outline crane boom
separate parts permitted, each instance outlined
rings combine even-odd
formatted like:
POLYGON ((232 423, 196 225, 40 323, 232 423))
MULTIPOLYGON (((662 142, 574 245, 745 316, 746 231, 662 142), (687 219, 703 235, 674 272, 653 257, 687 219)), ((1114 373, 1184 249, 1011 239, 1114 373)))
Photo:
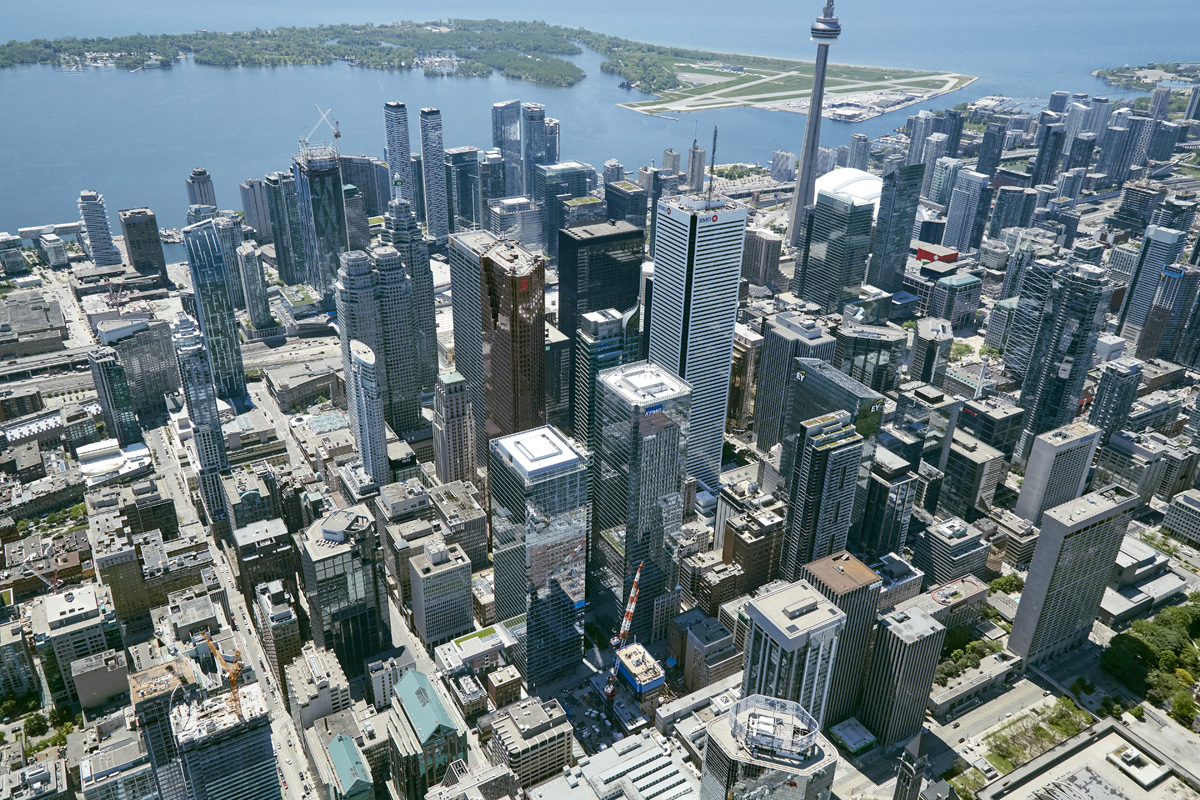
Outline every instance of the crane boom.
POLYGON ((340 127, 336 119, 333 119, 329 116, 333 109, 323 110, 317 104, 316 109, 320 116, 318 120, 313 127, 303 139, 306 141, 311 138, 321 126, 323 124, 327 125, 332 131, 335 139, 341 138, 340 127))
POLYGON ((44 582, 51 591, 55 591, 63 585, 63 581, 55 577, 53 581, 47 578, 33 566, 30 562, 36 556, 32 553, 29 557, 28 555, 23 563, 24 568, 44 582))
POLYGON ((610 643, 613 647, 614 651, 623 648, 626 644, 631 627, 632 621, 638 598, 640 578, 645 561, 641 561, 632 584, 629 598, 618 635, 613 637, 610 643))
POLYGON ((238 679, 243 669, 240 651, 235 651, 235 659, 232 665, 227 662, 206 630, 203 636, 217 663, 228 675, 230 682, 232 704, 239 719, 244 719, 238 688, 238 679))

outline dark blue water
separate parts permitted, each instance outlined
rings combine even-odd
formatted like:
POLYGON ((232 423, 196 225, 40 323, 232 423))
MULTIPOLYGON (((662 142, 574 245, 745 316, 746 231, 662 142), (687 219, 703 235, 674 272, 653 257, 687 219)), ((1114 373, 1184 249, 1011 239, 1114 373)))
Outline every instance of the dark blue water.
MULTIPOLYGON (((614 156, 631 169, 660 157, 664 148, 686 149, 698 125, 701 146, 709 147, 713 123, 720 126, 718 161, 768 161, 774 149, 798 150, 805 117, 783 112, 730 109, 683 116, 677 123, 616 108, 630 93, 616 88, 617 78, 599 72, 600 57, 590 52, 576 59, 589 77, 571 89, 551 89, 495 76, 485 79, 426 78, 419 72, 389 73, 346 66, 229 70, 184 64, 167 71, 98 70, 70 76, 42 66, 0 71, 0 164, 0 230, 76 218, 75 200, 83 187, 104 192, 110 210, 149 204, 164 225, 181 225, 186 205, 184 178, 192 166, 203 165, 213 174, 220 206, 239 208, 238 182, 287 166, 298 140, 319 119, 314 105, 330 108, 341 124, 343 152, 383 155, 382 102, 401 98, 413 110, 430 104, 443 110, 446 145, 490 146, 490 103, 515 97, 547 104, 548 113, 562 120, 562 156, 599 164, 614 156)), ((1092 69, 1119 64, 1196 59, 1194 32, 1200 28, 1200 3, 1159 0, 1138 3, 1135 14, 1127 0, 1011 0, 1005 4, 941 0, 854 0, 838 5, 844 33, 831 54, 836 62, 955 71, 980 76, 968 89, 927 103, 935 109, 990 94, 1043 98, 1056 89, 1122 96, 1088 75, 1092 69)), ((226 30, 325 23, 498 16, 573 25, 658 43, 795 58, 813 57, 806 29, 822 3, 773 0, 737 5, 721 0, 693 0, 685 6, 618 0, 601 3, 444 3, 300 2, 215 0, 200 5, 146 0, 8 3, 0 28, 3 39, 188 31, 203 28, 226 30)), ((902 123, 911 108, 858 125, 824 123, 823 145, 842 144, 856 131, 875 137, 902 123)))

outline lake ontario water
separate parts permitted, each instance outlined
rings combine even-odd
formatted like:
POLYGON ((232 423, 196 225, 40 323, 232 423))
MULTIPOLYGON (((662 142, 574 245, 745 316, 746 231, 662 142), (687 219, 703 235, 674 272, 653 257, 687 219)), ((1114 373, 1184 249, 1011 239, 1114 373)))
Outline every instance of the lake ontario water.
MULTIPOLYGON (((343 63, 308 67, 221 69, 183 61, 170 70, 95 69, 74 75, 39 66, 0 70, 0 230, 77 219, 76 201, 81 188, 104 193, 114 229, 117 209, 149 205, 165 227, 182 225, 187 203, 184 179, 194 165, 210 170, 221 208, 240 208, 238 182, 287 167, 300 139, 315 126, 318 104, 340 122, 342 153, 383 155, 382 103, 398 98, 410 106, 412 148, 419 149, 417 109, 432 105, 442 110, 446 146, 490 147, 490 104, 513 97, 546 104, 547 115, 561 119, 561 157, 600 165, 615 156, 629 171, 660 157, 668 146, 684 153, 694 136, 710 150, 713 125, 719 126, 717 161, 768 162, 776 149, 799 150, 805 118, 798 114, 738 108, 681 115, 676 122, 618 108, 616 104, 642 95, 618 88, 619 77, 599 72, 600 55, 588 50, 573 59, 588 75, 576 86, 562 90, 504 78, 427 78, 420 71, 392 72, 355 68, 343 63)), ((990 94, 1043 99, 1057 89, 1121 98, 1131 93, 1104 84, 1089 74, 1094 68, 1200 58, 1194 32, 1200 29, 1200 3, 1152 0, 1131 4, 1124 0, 1011 0, 1005 3, 935 0, 845 0, 837 5, 844 33, 831 50, 832 62, 968 73, 981 78, 963 90, 859 124, 824 122, 821 144, 837 147, 858 131, 874 139, 901 124, 919 108, 942 108, 990 94)), ((823 3, 771 0, 750 4, 698 0, 685 4, 650 4, 635 0, 611 0, 607 3, 361 2, 334 3, 212 0, 200 5, 149 0, 7 3, 0 24, 3 40, 305 25, 492 17, 545 20, 654 43, 809 60, 816 54, 806 30, 823 3)), ((329 138, 329 129, 318 129, 313 139, 329 138)))

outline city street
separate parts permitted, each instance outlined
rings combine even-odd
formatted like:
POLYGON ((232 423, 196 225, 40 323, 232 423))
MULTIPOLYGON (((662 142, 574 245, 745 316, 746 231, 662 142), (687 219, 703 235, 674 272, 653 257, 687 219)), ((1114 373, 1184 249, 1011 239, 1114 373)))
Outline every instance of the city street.
MULTIPOLYGON (((433 658, 429 655, 417 636, 408 628, 396 604, 389 599, 390 623, 393 647, 406 647, 414 656, 417 670, 423 673, 428 677, 444 707, 451 709, 455 708, 453 701, 440 678, 441 674, 433 658)), ((477 733, 472 729, 467 730, 468 745, 468 764, 470 768, 485 767, 490 763, 479 741, 477 733)))
MULTIPOLYGON (((1044 702, 1053 702, 1056 698, 1053 692, 1048 697, 1043 693, 1051 687, 1047 682, 1045 686, 1035 680, 1026 678, 1019 681, 1007 692, 994 698, 945 725, 927 719, 925 727, 929 761, 927 775, 935 779, 951 767, 955 758, 962 757, 970 764, 982 757, 977 748, 982 737, 996 727, 1044 702)), ((841 752, 834 785, 835 795, 842 800, 891 796, 890 784, 895 774, 894 757, 907 742, 888 749, 874 748, 859 758, 847 758, 841 752)))
POLYGON ((209 547, 218 566, 218 574, 227 594, 237 630, 233 633, 245 665, 252 666, 263 688, 263 694, 272 722, 272 737, 277 750, 277 762, 287 784, 285 797, 303 797, 300 773, 309 771, 301 744, 286 708, 286 700, 283 696, 266 660, 247 609, 224 556, 215 544, 210 542, 209 547))

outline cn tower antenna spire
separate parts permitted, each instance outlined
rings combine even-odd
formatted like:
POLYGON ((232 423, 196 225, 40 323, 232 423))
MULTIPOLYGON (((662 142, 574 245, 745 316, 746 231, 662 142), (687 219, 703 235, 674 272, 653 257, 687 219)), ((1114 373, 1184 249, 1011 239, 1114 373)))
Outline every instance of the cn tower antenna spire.
POLYGON ((813 203, 817 155, 819 148, 820 129, 829 45, 836 41, 842 31, 834 7, 834 0, 826 0, 822 15, 815 20, 810 29, 811 39, 818 47, 806 124, 804 142, 797 174, 797 181, 789 216, 788 241, 791 247, 797 247, 803 233, 807 206, 813 203))

